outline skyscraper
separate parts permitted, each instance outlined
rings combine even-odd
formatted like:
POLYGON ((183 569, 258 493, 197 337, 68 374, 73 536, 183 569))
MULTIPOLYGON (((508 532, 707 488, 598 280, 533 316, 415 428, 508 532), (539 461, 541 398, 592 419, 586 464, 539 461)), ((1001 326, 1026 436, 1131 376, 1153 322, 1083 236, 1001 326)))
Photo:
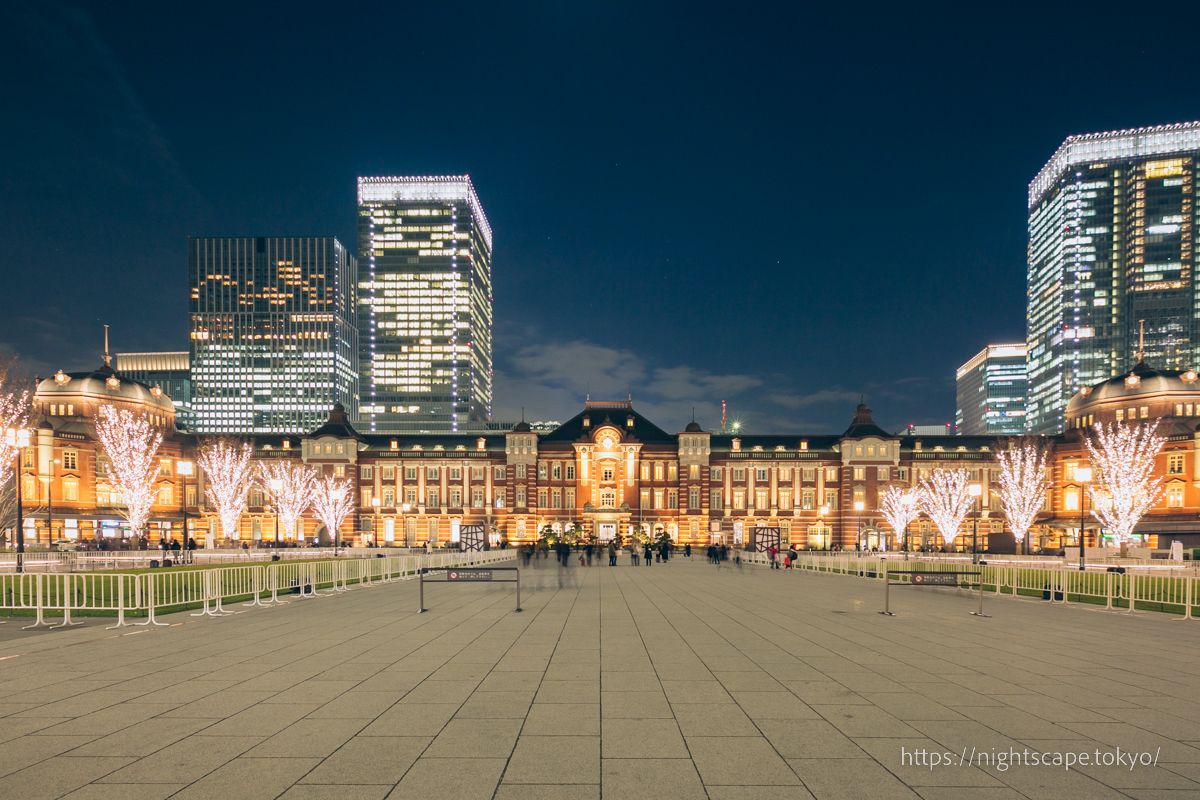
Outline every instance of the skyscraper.
POLYGON ((306 433, 322 425, 334 403, 341 403, 353 414, 358 402, 358 342, 355 285, 358 264, 339 241, 332 237, 189 238, 189 252, 192 383, 192 423, 197 433, 306 433))
POLYGON ((1022 434, 1025 430, 1026 357, 1027 347, 1025 343, 1006 345, 988 345, 956 371, 957 400, 956 434, 970 436, 1022 434))
POLYGON ((462 422, 490 420, 492 396, 492 231, 468 176, 358 178, 359 292, 361 386, 360 425, 364 431, 392 433, 427 430, 454 431, 462 422))
POLYGON ((1063 430, 1063 412, 1070 396, 1080 389, 1129 370, 1136 361, 1139 321, 1145 320, 1145 361, 1152 366, 1181 369, 1200 362, 1200 296, 1193 282, 1194 179, 1200 148, 1200 122, 1068 137, 1029 186, 1027 309, 1028 375, 1027 429, 1038 434, 1063 430))
POLYGON ((190 367, 190 353, 186 351, 171 352, 117 353, 115 359, 115 368, 117 373, 151 387, 158 386, 172 401, 176 410, 176 426, 191 430, 193 423, 191 415, 192 387, 190 367))

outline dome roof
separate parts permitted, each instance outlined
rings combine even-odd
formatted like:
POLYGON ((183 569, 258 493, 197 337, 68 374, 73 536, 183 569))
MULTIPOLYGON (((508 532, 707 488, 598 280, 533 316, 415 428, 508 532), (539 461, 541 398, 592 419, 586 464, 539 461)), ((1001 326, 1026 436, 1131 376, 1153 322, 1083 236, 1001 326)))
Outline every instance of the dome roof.
POLYGON ((697 432, 702 432, 702 429, 700 425, 694 421, 692 421, 686 426, 685 431, 690 433, 697 432))
POLYGON ((522 420, 513 428, 511 432, 531 432, 531 428, 528 423, 527 423, 522 420))
POLYGON ((153 406, 174 415, 176 409, 170 398, 157 387, 151 388, 142 383, 120 375, 106 364, 92 372, 58 373, 53 377, 40 381, 35 394, 42 399, 51 400, 56 397, 92 397, 100 400, 116 399, 153 406))
POLYGON ((1071 398, 1066 407, 1068 412, 1105 400, 1117 400, 1147 395, 1176 394, 1195 396, 1200 393, 1200 375, 1194 370, 1153 369, 1140 361, 1130 372, 1085 388, 1071 398))

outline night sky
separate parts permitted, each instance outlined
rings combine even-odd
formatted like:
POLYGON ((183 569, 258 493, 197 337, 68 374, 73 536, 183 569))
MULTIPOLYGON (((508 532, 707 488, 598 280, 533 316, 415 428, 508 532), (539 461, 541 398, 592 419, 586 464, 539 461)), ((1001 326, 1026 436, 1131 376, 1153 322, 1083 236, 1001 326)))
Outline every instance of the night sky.
POLYGON ((354 251, 355 177, 361 175, 470 174, 495 231, 495 419, 565 419, 578 412, 590 382, 593 399, 625 398, 667 430, 682 430, 693 408, 705 429, 719 426, 720 400, 754 432, 841 432, 862 392, 887 429, 954 419, 954 370, 987 343, 1024 340, 1026 186, 1067 135, 1200 119, 1200 14, 1197 3, 1158 4, 1142 18, 1131 3, 949 5, 851 4, 467 3, 35 3, 0 2, 0 263, 3 277, 0 349, 14 351, 42 375, 98 365, 104 323, 111 323, 113 351, 187 349, 186 236, 336 235, 354 251))

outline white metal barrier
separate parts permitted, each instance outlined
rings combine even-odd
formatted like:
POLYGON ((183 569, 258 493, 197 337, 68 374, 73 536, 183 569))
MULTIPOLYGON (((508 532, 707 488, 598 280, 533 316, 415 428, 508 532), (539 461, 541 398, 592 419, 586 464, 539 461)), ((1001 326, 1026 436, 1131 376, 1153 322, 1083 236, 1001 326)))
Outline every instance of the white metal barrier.
POLYGON ((156 619, 156 613, 193 606, 200 608, 193 616, 221 616, 231 613, 222 603, 245 598, 247 607, 289 602, 280 598, 281 593, 295 594, 302 599, 350 591, 352 586, 367 587, 416 577, 421 568, 440 568, 515 560, 515 549, 499 551, 405 555, 313 561, 288 561, 195 569, 158 569, 139 574, 115 572, 101 573, 41 572, 0 574, 0 609, 35 617, 31 627, 60 627, 81 624, 72 614, 116 615, 115 628, 131 625, 166 625, 156 619), (126 621, 126 613, 146 616, 144 621, 135 623, 126 621), (53 626, 46 616, 62 618, 53 626))

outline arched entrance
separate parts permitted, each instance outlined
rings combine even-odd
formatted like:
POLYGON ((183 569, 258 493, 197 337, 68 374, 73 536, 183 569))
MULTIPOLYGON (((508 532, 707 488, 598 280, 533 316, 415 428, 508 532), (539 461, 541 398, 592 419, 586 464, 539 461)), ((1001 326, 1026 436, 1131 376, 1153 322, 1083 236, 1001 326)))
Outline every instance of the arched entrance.
POLYGON ((866 551, 876 550, 883 551, 888 550, 888 532, 874 528, 868 528, 861 531, 858 537, 858 549, 866 551))
POLYGON ((315 538, 318 546, 332 546, 333 542, 325 525, 319 525, 315 534, 315 538))

